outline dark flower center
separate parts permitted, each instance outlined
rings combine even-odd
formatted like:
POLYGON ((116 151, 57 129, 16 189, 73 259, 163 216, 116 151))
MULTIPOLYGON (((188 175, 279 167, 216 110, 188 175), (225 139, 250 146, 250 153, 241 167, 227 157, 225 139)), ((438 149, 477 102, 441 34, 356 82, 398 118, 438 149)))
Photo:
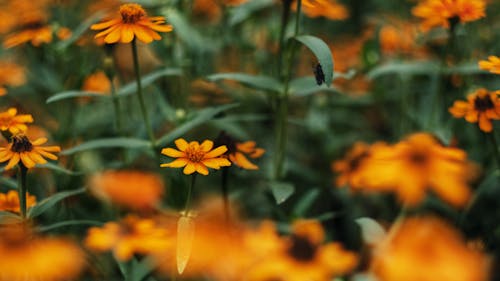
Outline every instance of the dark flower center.
POLYGON ((477 97, 474 101, 474 106, 477 111, 485 111, 489 109, 491 109, 495 107, 489 95, 487 95, 483 97, 477 97))
POLYGON ((313 244, 310 240, 305 237, 296 235, 291 235, 292 243, 288 250, 288 254, 295 259, 302 262, 307 262, 313 260, 316 254, 317 246, 313 244))
POLYGON ((365 151, 360 154, 355 156, 348 162, 349 164, 349 169, 350 171, 354 171, 358 169, 362 161, 363 160, 369 156, 369 155, 368 151, 365 151))
POLYGON ((410 154, 409 157, 410 162, 411 162, 416 165, 423 165, 427 162, 428 158, 428 156, 422 151, 415 151, 410 154))
POLYGON ((26 136, 22 135, 17 135, 19 136, 13 136, 12 139, 12 144, 11 151, 18 153, 24 152, 28 152, 32 150, 33 149, 33 145, 32 144, 26 136))
POLYGON ((120 7, 119 12, 121 16, 124 23, 128 23, 132 24, 138 22, 142 17, 146 16, 146 12, 144 10, 140 5, 136 4, 125 4, 121 6, 120 7))

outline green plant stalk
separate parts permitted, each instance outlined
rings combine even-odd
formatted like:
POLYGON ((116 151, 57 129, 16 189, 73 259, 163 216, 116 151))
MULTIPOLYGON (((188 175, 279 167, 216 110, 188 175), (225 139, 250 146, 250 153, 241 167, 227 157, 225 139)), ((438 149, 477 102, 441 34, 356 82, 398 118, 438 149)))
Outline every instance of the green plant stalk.
POLYGON ((484 133, 486 134, 488 139, 492 145, 493 147, 493 156, 495 160, 497 165, 497 169, 500 169, 500 154, 499 150, 498 143, 494 134, 494 132, 489 132, 491 133, 484 133))
POLYGON ((184 212, 185 210, 186 215, 188 214, 190 207, 191 199, 192 195, 192 191, 194 188, 195 183, 196 179, 196 173, 191 176, 191 181, 189 186, 187 195, 185 205, 184 212))
POLYGON ((113 82, 113 77, 109 77, 111 84, 111 94, 112 98, 113 106, 115 117, 115 126, 117 131, 121 136, 122 132, 122 123, 120 110, 120 106, 118 98, 116 91, 116 89, 113 82))
POLYGON ((134 68, 137 84, 137 95, 139 100, 140 106, 141 111, 146 129, 151 142, 152 149, 155 149, 156 143, 152 128, 146 109, 142 92, 141 77, 140 72, 140 68, 138 60, 138 56, 136 38, 132 39, 132 52, 134 68))
POLYGON ((23 165, 25 164, 19 163, 18 166, 18 193, 19 197, 20 209, 21 216, 24 220, 25 219, 27 214, 27 205, 26 201, 27 189, 26 183, 27 167, 23 165))

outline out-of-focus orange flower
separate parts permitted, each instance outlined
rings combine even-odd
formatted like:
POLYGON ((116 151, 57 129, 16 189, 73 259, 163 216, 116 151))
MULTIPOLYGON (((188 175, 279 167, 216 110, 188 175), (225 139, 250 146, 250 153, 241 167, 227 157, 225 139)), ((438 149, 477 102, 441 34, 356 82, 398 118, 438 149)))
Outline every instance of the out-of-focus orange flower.
POLYGON ((216 0, 194 0, 192 7, 192 12, 193 14, 197 20, 201 19, 205 21, 212 22, 212 23, 217 22, 220 20, 222 14, 222 10, 220 6, 218 4, 216 0))
POLYGON ((52 40, 52 30, 50 26, 43 26, 24 30, 11 34, 5 38, 3 44, 5 48, 10 48, 29 42, 34 46, 37 47, 44 43, 50 43, 52 40))
POLYGON ((72 30, 66 27, 61 27, 57 30, 56 34, 57 38, 61 40, 65 40, 69 39, 72 35, 72 30))
POLYGON ((389 19, 381 28, 378 35, 382 53, 386 55, 403 54, 417 58, 427 56, 426 48, 417 44, 418 30, 417 26, 415 24, 393 17, 389 17, 389 19))
POLYGON ((424 133, 414 133, 393 146, 382 146, 372 147, 370 155, 364 161, 359 180, 360 188, 370 191, 392 191, 396 193, 403 203, 413 206, 419 203, 424 199, 427 190, 431 190, 448 203, 460 207, 465 205, 471 196, 468 183, 474 176, 475 169, 471 169, 472 165, 467 159, 466 152, 457 148, 445 147, 431 135, 424 133))
POLYGON ((153 208, 159 202, 164 191, 164 185, 160 177, 155 174, 145 172, 129 170, 121 171, 106 171, 92 176, 89 183, 90 189, 94 194, 100 198, 116 204, 139 210, 153 208))
POLYGON ((398 281, 402 280, 413 281, 438 281, 442 280, 457 281, 479 281, 488 280, 489 259, 480 252, 468 248, 461 234, 451 226, 437 218, 429 217, 421 217, 419 218, 409 218, 394 225, 396 232, 386 238, 374 251, 374 256, 371 266, 371 270, 380 280, 389 281, 398 281))
POLYGON ((21 66, 15 63, 6 61, 0 61, 0 96, 7 95, 7 90, 6 86, 12 87, 19 86, 25 83, 26 80, 25 75, 25 69, 21 66))
POLYGON ((13 225, 0 229, 0 275, 2 280, 17 281, 31 280, 44 281, 59 281, 76 279, 85 266, 85 256, 82 250, 74 243, 65 239, 53 237, 39 237, 33 234, 26 226, 13 225))
POLYGON ((489 55, 488 60, 480 60, 478 64, 480 69, 487 70, 492 73, 496 74, 500 74, 500 58, 496 56, 490 56, 489 55))
POLYGON ((434 27, 442 26, 441 27, 449 28, 451 24, 455 20, 462 23, 475 21, 486 16, 485 12, 486 4, 485 0, 422 0, 419 4, 412 9, 412 14, 415 16, 423 19, 421 25, 422 31, 427 31, 434 27))
POLYGON ((103 37, 105 42, 109 44, 120 42, 123 43, 130 43, 135 38, 136 38, 145 43, 149 43, 155 40, 160 40, 161 36, 156 32, 169 32, 173 30, 173 26, 164 24, 165 20, 163 16, 153 17, 148 17, 144 9, 138 4, 127 4, 121 5, 119 11, 120 17, 90 26, 92 30, 103 30, 95 36, 96 38, 103 37))
MULTIPOLYGON (((0 211, 9 211, 13 212, 20 213, 20 208, 19 195, 17 191, 13 190, 10 190, 6 193, 0 193, 0 211)), ((37 200, 36 201, 36 197, 27 193, 26 198, 26 204, 27 208, 29 208, 35 205, 37 200)))
POLYGON ((33 168, 37 164, 44 164, 48 162, 44 158, 55 160, 59 159, 52 153, 61 151, 60 146, 40 146, 48 141, 46 138, 39 138, 32 142, 24 134, 18 134, 11 137, 11 142, 5 147, 0 147, 0 163, 3 162, 9 161, 4 168, 5 170, 9 170, 21 161, 26 168, 33 168))
MULTIPOLYGON (((305 15, 312 18, 321 17, 325 17, 332 20, 343 20, 349 18, 349 12, 345 6, 339 3, 334 0, 303 0, 302 3, 302 9, 305 15)), ((292 8, 295 12, 296 8, 296 5, 297 4, 293 3, 292 8)))
POLYGON ((104 94, 109 94, 111 90, 111 82, 107 76, 103 71, 98 71, 94 73, 93 73, 86 77, 84 81, 82 86, 82 90, 85 91, 104 94))
POLYGON ((232 163, 241 168, 249 170, 257 170, 259 167, 248 160, 247 156, 254 159, 262 157, 265 152, 265 150, 256 146, 256 142, 254 141, 238 142, 232 137, 224 132, 220 132, 222 133, 217 137, 216 141, 216 145, 225 145, 228 149, 226 153, 227 156, 232 163))
POLYGON ((160 152, 164 155, 175 158, 177 159, 169 163, 161 164, 161 167, 180 168, 184 166, 183 173, 187 175, 193 174, 195 172, 199 173, 203 175, 208 175, 208 168, 219 169, 224 166, 230 166, 232 162, 221 156, 227 151, 227 147, 223 145, 213 149, 214 143, 209 140, 205 140, 200 144, 196 141, 188 142, 181 138, 174 141, 179 150, 171 148, 165 148, 160 152))
POLYGON ((0 131, 8 131, 13 134, 21 133, 26 131, 27 127, 26 123, 31 123, 34 121, 32 115, 28 114, 17 115, 17 108, 9 108, 8 110, 0 113, 0 131))
POLYGON ((472 123, 478 123, 481 130, 485 132, 491 132, 493 128, 492 120, 496 120, 500 119, 500 101, 498 97, 500 91, 493 91, 491 92, 484 88, 480 88, 467 96, 467 101, 463 101, 459 100, 454 102, 453 106, 449 108, 449 112, 456 118, 465 118, 466 121, 472 123))
POLYGON ((86 246, 93 251, 102 252, 111 250, 116 258, 122 261, 129 260, 135 254, 149 255, 153 252, 161 252, 166 254, 175 250, 175 235, 172 227, 167 227, 150 218, 140 218, 136 216, 130 215, 119 222, 109 222, 101 227, 91 227, 89 230, 84 242, 86 246))
MULTIPOLYGON (((356 189, 362 187, 360 173, 363 169, 364 161, 368 158, 370 154, 370 150, 371 146, 365 143, 361 142, 356 142, 352 147, 346 154, 342 160, 338 160, 332 163, 331 167, 333 171, 339 174, 336 180, 336 186, 341 187, 347 185, 352 188, 356 189)), ((380 143, 379 145, 385 145, 380 143)))

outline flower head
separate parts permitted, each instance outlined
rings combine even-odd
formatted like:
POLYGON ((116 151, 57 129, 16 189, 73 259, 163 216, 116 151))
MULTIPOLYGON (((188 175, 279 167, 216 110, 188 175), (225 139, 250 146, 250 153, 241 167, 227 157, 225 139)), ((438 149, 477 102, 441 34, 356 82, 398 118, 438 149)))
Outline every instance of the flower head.
POLYGON ((82 90, 90 92, 106 94, 109 94, 111 89, 111 84, 112 82, 110 80, 103 71, 98 71, 94 73, 93 73, 86 77, 84 81, 82 86, 82 90))
POLYGON ((200 144, 196 141, 187 142, 187 141, 181 138, 176 140, 175 143, 179 150, 171 148, 166 148, 162 149, 161 153, 167 156, 172 157, 177 159, 169 163, 161 164, 161 167, 179 168, 184 167, 183 173, 187 175, 197 172, 203 175, 208 175, 208 168, 219 169, 224 166, 230 166, 231 162, 222 156, 227 150, 226 145, 219 146, 214 149, 213 150, 214 144, 211 140, 205 140, 200 144))
POLYGON ((422 0, 419 4, 412 9, 412 14, 417 17, 425 19, 421 25, 422 30, 427 31, 431 28, 441 26, 447 28, 455 21, 463 23, 477 20, 486 16, 485 12, 486 4, 485 0, 422 0))
POLYGON ((57 156, 52 153, 61 151, 60 146, 39 146, 47 142, 47 138, 39 138, 32 142, 23 134, 18 134, 11 137, 11 142, 5 147, 0 147, 0 163, 3 162, 9 161, 7 165, 3 168, 6 170, 10 169, 20 162, 27 168, 31 168, 38 164, 44 164, 48 162, 43 157, 55 160, 57 160, 57 156))
MULTIPOLYGON (((325 17, 332 20, 343 20, 349 18, 349 12, 344 5, 331 0, 303 0, 302 3, 302 8, 304 13, 308 16, 313 18, 320 17, 325 17)), ((296 5, 292 3, 292 8, 296 10, 296 5)))
POLYGON ((359 173, 363 168, 363 164, 365 160, 369 157, 370 153, 370 147, 368 144, 361 142, 356 142, 349 151, 345 155, 344 159, 335 161, 331 167, 333 171, 339 174, 336 180, 336 186, 341 187, 348 184, 352 188, 360 188, 360 178, 359 173))
MULTIPOLYGON (((20 213, 20 208, 19 195, 17 191, 15 190, 10 190, 6 193, 0 193, 0 211, 9 211, 13 212, 20 213)), ((36 201, 36 197, 27 193, 26 198, 26 204, 27 208, 29 208, 35 205, 37 200, 36 201)))
POLYGON ((259 167, 248 160, 247 156, 254 159, 259 158, 266 152, 263 148, 256 147, 256 141, 237 142, 233 137, 229 135, 224 132, 222 132, 215 141, 217 145, 225 145, 228 149, 226 153, 225 153, 231 162, 232 163, 241 168, 249 170, 257 170, 259 167))
POLYGON ((148 17, 144 9, 138 4, 129 3, 121 5, 119 11, 120 17, 90 26, 92 30, 103 30, 95 36, 96 38, 103 37, 105 42, 109 44, 120 42, 123 43, 130 43, 135 37, 145 43, 149 43, 155 40, 160 40, 161 38, 157 32, 169 32, 173 30, 172 26, 163 24, 165 22, 164 17, 148 17))
POLYGON ((478 64, 480 69, 487 70, 492 73, 496 74, 500 74, 500 58, 496 56, 490 56, 489 55, 488 60, 480 60, 478 64))
POLYGON ((493 129, 493 125, 491 120, 496 120, 500 119, 500 101, 498 97, 500 91, 495 91, 489 92, 487 89, 481 88, 467 96, 467 101, 463 101, 459 100, 454 102, 453 106, 449 108, 449 112, 456 118, 460 118, 464 117, 467 122, 474 123, 478 123, 481 130, 485 132, 491 132, 493 129))
POLYGON ((29 114, 17 115, 17 108, 9 108, 8 110, 0 113, 0 131, 8 131, 12 134, 16 134, 26 132, 27 128, 26 123, 31 123, 34 121, 32 115, 29 114))
POLYGON ((11 48, 25 43, 30 42, 33 46, 38 47, 42 44, 50 43, 52 40, 52 31, 51 27, 47 25, 48 26, 39 26, 27 29, 22 30, 18 32, 8 35, 3 42, 3 46, 6 48, 11 48))

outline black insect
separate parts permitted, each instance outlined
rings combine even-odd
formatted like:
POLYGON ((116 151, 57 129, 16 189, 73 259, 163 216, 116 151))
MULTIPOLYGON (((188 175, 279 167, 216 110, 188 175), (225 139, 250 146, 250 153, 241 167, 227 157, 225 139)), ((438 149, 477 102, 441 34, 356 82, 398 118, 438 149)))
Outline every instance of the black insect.
POLYGON ((315 77, 317 85, 323 85, 321 84, 325 83, 325 76, 320 63, 317 63, 314 67, 313 65, 313 70, 315 77))

